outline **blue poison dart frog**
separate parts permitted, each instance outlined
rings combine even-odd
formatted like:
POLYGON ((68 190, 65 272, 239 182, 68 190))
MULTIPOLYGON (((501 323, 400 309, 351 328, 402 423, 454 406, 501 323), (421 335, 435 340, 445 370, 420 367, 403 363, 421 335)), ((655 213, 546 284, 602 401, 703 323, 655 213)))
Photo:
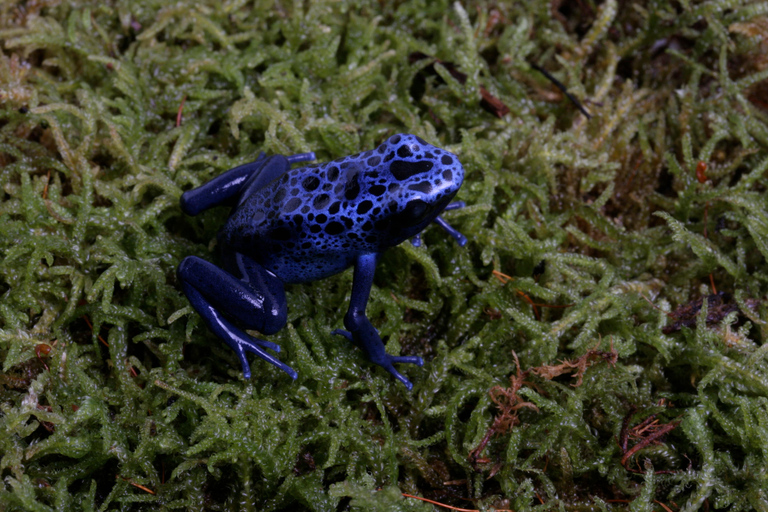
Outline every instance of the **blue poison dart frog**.
POLYGON ((184 212, 193 216, 215 205, 231 205, 233 210, 217 238, 221 251, 222 269, 196 256, 185 257, 177 269, 184 293, 210 329, 237 353, 246 379, 251 378, 246 352, 252 352, 296 379, 297 373, 267 351, 279 352, 279 345, 250 336, 241 329, 251 329, 267 335, 277 333, 287 322, 287 308, 284 284, 310 282, 333 275, 354 266, 350 304, 344 319, 346 329, 332 332, 346 338, 364 351, 371 362, 381 366, 411 390, 413 384, 393 367, 394 363, 424 364, 419 356, 389 356, 378 333, 365 314, 377 261, 382 251, 413 237, 415 246, 419 244, 418 234, 433 220, 464 246, 467 239, 438 216, 445 210, 463 207, 463 203, 450 203, 463 182, 464 169, 454 154, 431 145, 415 135, 399 134, 391 137, 376 149, 328 162, 291 169, 291 164, 314 160, 314 153, 266 157, 263 153, 253 162, 230 170, 199 187, 184 193, 180 201, 184 212))

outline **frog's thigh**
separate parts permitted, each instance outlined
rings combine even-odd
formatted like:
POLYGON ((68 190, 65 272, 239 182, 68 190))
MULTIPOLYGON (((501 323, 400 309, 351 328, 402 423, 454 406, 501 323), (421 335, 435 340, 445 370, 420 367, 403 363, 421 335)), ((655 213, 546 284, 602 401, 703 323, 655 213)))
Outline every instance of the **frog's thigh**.
POLYGON ((197 311, 213 308, 245 328, 257 330, 264 334, 272 334, 278 331, 285 325, 287 318, 287 303, 282 283, 261 267, 253 262, 245 267, 247 274, 240 279, 208 262, 195 256, 189 256, 182 261, 178 269, 178 274, 185 286, 192 286, 200 295, 204 301, 201 305, 190 300, 197 311))
POLYGON ((180 204, 183 211, 189 215, 196 215, 209 208, 226 203, 238 196, 243 186, 253 174, 259 174, 264 165, 266 156, 263 152, 255 161, 232 169, 218 176, 198 187, 183 193, 180 199, 180 204))

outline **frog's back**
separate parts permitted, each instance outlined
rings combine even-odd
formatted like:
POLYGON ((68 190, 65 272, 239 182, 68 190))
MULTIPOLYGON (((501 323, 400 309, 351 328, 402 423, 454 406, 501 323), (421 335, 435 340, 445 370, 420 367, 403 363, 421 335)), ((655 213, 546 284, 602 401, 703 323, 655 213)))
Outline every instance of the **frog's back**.
POLYGON ((463 178, 463 170, 454 155, 433 146, 413 136, 405 135, 393 137, 376 149, 325 163, 293 169, 241 201, 230 217, 219 237, 223 245, 252 258, 285 282, 305 282, 320 279, 339 272, 352 265, 359 254, 378 252, 415 234, 436 217, 455 193, 463 178), (434 203, 434 215, 425 215, 416 223, 408 224, 412 219, 402 219, 397 216, 415 196, 425 203, 434 203), (395 151, 407 144, 408 151, 395 151))
POLYGON ((339 272, 350 266, 360 250, 375 250, 379 242, 378 236, 366 233, 366 222, 370 222, 369 211, 373 209, 373 201, 360 198, 373 172, 360 161, 347 158, 331 162, 294 169, 243 200, 241 205, 233 212, 223 232, 224 243, 254 259, 286 282, 300 282, 316 280, 339 272))

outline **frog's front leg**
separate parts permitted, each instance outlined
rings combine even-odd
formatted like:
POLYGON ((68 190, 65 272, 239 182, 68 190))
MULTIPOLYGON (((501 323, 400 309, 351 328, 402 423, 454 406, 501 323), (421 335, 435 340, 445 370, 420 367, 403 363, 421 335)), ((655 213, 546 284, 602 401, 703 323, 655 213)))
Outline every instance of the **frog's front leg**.
POLYGON ((296 379, 298 374, 264 349, 280 352, 280 347, 273 343, 251 337, 232 323, 230 318, 247 329, 257 330, 265 334, 272 334, 278 331, 285 325, 287 318, 287 305, 282 282, 253 261, 240 254, 235 254, 227 266, 236 276, 198 257, 190 256, 181 261, 177 272, 185 294, 193 307, 202 317, 210 330, 234 350, 240 361, 245 379, 249 379, 251 375, 246 352, 252 352, 296 379))
POLYGON ((352 290, 349 308, 344 318, 344 324, 348 331, 338 330, 333 331, 334 334, 343 336, 365 351, 370 361, 382 367, 405 385, 410 390, 413 386, 411 382, 394 368, 393 363, 408 363, 423 366, 423 361, 420 357, 412 356, 392 356, 386 353, 384 345, 378 333, 365 314, 366 308, 372 285, 378 254, 372 253, 359 256, 355 263, 352 290))
MULTIPOLYGON (((439 216, 433 221, 437 224, 452 237, 457 241, 458 245, 462 247, 466 245, 467 242, 467 238, 457 230, 451 226, 442 216, 439 216)), ((467 205, 462 200, 448 204, 443 211, 448 211, 463 208, 467 205)), ((414 236, 411 241, 414 247, 421 247, 421 234, 419 233, 414 236)))

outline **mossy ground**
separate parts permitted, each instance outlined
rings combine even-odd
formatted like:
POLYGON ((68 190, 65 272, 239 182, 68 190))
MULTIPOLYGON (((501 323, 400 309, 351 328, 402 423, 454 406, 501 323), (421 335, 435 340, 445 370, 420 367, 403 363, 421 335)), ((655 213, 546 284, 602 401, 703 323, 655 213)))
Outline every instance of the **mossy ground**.
POLYGON ((60 1, 0 2, 0 361, 0 510, 430 510, 433 506, 401 495, 406 492, 464 508, 531 510, 768 510, 768 371, 766 335, 768 278, 768 9, 764 2, 465 2, 369 2, 60 1), (300 372, 297 382, 259 359, 252 359, 253 379, 244 382, 235 356, 206 330, 179 290, 174 268, 186 254, 216 259, 213 239, 227 212, 218 209, 190 219, 181 213, 177 198, 184 191, 263 152, 288 154, 313 150, 322 161, 369 149, 396 132, 411 132, 458 154, 468 173, 459 197, 469 205, 445 216, 471 240, 463 249, 438 229, 427 229, 421 249, 404 242, 381 259, 368 312, 393 352, 423 355, 425 368, 402 368, 416 385, 411 393, 330 331, 341 326, 351 284, 351 273, 289 289, 290 325, 270 339, 284 347, 279 357, 300 372), (531 63, 551 71, 593 114, 588 120, 531 63), (664 313, 711 294, 713 286, 730 294, 726 307, 712 299, 669 320, 664 313), (550 374, 562 360, 586 362, 591 349, 602 351, 578 377, 550 374), (480 107, 481 85, 512 111, 501 119, 480 107), (407 58, 417 51, 453 64, 468 77, 463 85, 445 67, 407 58), (682 318, 689 326, 661 331, 682 318), (532 307, 528 301, 568 308, 532 307))

